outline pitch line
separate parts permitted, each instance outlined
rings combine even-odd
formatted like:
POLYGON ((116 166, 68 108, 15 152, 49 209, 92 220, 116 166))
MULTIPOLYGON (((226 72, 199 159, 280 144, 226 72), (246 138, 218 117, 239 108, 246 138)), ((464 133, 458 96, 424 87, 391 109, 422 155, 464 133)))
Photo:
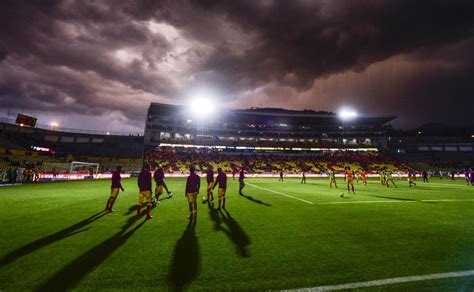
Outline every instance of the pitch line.
POLYGON ((455 184, 451 184, 435 183, 424 183, 419 185, 420 186, 434 187, 445 188, 454 187, 468 189, 474 189, 474 187, 466 185, 455 184))
POLYGON ((246 183, 246 184, 254 187, 257 188, 271 192, 287 197, 295 199, 306 203, 314 205, 314 203, 303 199, 299 198, 286 194, 280 192, 265 188, 249 183, 246 183))
POLYGON ((325 286, 297 289, 291 291, 331 291, 349 289, 367 288, 371 287, 404 283, 430 280, 451 278, 468 277, 474 276, 474 270, 466 270, 468 271, 463 271, 443 273, 423 275, 392 278, 390 278, 370 281, 350 283, 344 284, 325 286))
POLYGON ((319 205, 329 205, 348 204, 359 204, 382 203, 416 203, 417 201, 408 201, 402 200, 404 201, 392 200, 373 200, 371 201, 349 201, 339 202, 341 201, 328 202, 316 203, 319 205))
POLYGON ((436 199, 414 200, 400 200, 389 199, 385 200, 381 200, 361 201, 342 201, 344 202, 339 201, 327 202, 317 203, 315 204, 322 205, 330 205, 349 204, 360 204, 381 203, 408 203, 429 202, 465 202, 474 201, 474 199, 436 199))

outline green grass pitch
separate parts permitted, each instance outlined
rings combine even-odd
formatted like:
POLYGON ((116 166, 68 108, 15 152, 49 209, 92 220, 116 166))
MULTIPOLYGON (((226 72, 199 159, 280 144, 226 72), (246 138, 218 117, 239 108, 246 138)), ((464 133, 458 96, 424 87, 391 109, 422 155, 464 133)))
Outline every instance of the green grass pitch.
MULTIPOLYGON (((356 195, 340 198, 341 189, 329 189, 327 179, 308 179, 307 185, 301 185, 299 179, 248 179, 243 197, 238 195, 238 183, 230 178, 227 196, 227 212, 216 211, 199 202, 197 225, 189 225, 187 203, 183 193, 185 179, 167 179, 168 186, 175 194, 173 198, 163 200, 152 212, 153 220, 134 220, 137 192, 136 179, 122 180, 126 191, 120 193, 114 207, 118 212, 102 213, 109 191, 110 181, 90 181, 35 184, 0 188, 0 291, 38 290, 51 291, 72 290, 203 290, 229 289, 248 290, 287 289, 333 285, 399 277, 474 270, 474 187, 469 187, 461 180, 432 179, 428 185, 418 180, 418 186, 409 189, 405 180, 398 181, 399 189, 382 187, 377 180, 370 180, 367 187, 356 183, 356 195)), ((468 276, 363 288, 372 291, 383 289, 411 290, 470 291, 474 288, 474 276, 468 276)), ((202 187, 199 201, 206 191, 202 187)))

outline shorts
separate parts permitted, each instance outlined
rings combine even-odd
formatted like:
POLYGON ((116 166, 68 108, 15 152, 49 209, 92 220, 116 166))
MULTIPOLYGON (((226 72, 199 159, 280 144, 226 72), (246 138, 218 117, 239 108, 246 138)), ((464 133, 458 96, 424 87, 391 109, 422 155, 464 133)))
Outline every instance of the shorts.
POLYGON ((353 185, 353 178, 347 178, 346 182, 347 182, 348 185, 353 185))
POLYGON ((118 196, 120 188, 111 188, 111 191, 110 196, 115 198, 116 197, 118 196))
POLYGON ((151 191, 140 191, 139 194, 138 204, 141 205, 142 205, 144 197, 145 198, 146 198, 147 205, 151 205, 152 198, 151 193, 151 191))
POLYGON ((219 188, 218 191, 218 196, 219 198, 223 198, 225 197, 226 189, 219 188))
POLYGON ((197 201, 197 194, 196 192, 194 193, 187 193, 188 203, 192 203, 197 201))
POLYGON ((207 192, 211 192, 212 191, 213 183, 214 182, 208 182, 207 187, 207 192))

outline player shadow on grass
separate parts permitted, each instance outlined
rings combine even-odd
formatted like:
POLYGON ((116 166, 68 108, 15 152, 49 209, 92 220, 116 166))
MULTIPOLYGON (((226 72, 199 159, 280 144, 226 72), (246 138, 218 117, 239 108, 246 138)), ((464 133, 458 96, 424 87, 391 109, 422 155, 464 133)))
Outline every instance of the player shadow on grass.
POLYGON ((424 203, 432 203, 437 204, 434 202, 426 202, 414 199, 406 198, 391 197, 387 196, 373 195, 365 195, 368 196, 375 197, 379 198, 395 200, 402 201, 410 201, 424 203))
POLYGON ((109 213, 102 211, 93 215, 88 218, 55 233, 32 242, 17 249, 11 252, 5 256, 0 260, 0 267, 2 267, 13 262, 18 259, 55 242, 62 240, 68 237, 79 233, 87 230, 91 227, 83 228, 89 225, 109 213))
MULTIPOLYGON (((135 212, 136 212, 137 208, 137 204, 133 204, 135 205, 130 206, 127 211, 127 212, 123 214, 125 216, 129 215, 135 212)), ((153 209, 158 206, 155 204, 154 204, 152 205, 152 209, 153 209)), ((160 199, 160 201, 164 200, 169 198, 170 197, 165 197, 167 198, 160 199)), ((142 213, 146 211, 142 210, 142 213)))
POLYGON ((135 212, 136 212, 137 208, 137 204, 133 204, 135 205, 130 206, 126 213, 123 215, 126 216, 131 214, 135 212))
POLYGON ((138 219, 134 216, 129 218, 126 224, 121 229, 121 230, 108 239, 89 250, 77 258, 57 272, 40 286, 35 291, 66 291, 75 287, 84 277, 108 258, 112 253, 123 245, 147 220, 144 220, 132 229, 127 231, 138 219))
POLYGON ((260 204, 266 206, 271 206, 271 204, 266 203, 260 200, 253 198, 252 196, 246 195, 242 192, 240 191, 239 195, 249 200, 258 204, 260 204))
POLYGON ((177 242, 175 248, 172 260, 169 267, 168 284, 173 291, 185 291, 193 281, 199 276, 201 269, 201 257, 199 247, 198 239, 195 231, 196 221, 189 221, 187 226, 181 237, 177 242))
POLYGON ((228 211, 224 209, 224 211, 216 209, 209 205, 209 214, 211 219, 214 223, 214 230, 218 231, 222 231, 234 244, 236 249, 236 253, 241 257, 251 257, 248 247, 251 243, 250 237, 246 233, 240 226, 233 218, 228 211), (222 226, 223 222, 227 228, 222 226))

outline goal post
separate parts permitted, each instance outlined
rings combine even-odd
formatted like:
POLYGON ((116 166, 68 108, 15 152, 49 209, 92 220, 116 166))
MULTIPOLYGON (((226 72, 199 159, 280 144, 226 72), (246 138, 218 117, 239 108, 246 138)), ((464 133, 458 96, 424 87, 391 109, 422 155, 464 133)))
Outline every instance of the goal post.
POLYGON ((84 162, 76 161, 72 161, 70 165, 70 172, 68 172, 72 174, 81 173, 90 173, 92 169, 92 174, 96 176, 99 172, 99 163, 84 162))
POLYGON ((100 167, 99 163, 84 162, 78 161, 73 161, 70 163, 63 163, 43 162, 42 169, 43 173, 62 174, 90 174, 92 170, 92 175, 97 175, 99 172, 99 167, 100 167))

